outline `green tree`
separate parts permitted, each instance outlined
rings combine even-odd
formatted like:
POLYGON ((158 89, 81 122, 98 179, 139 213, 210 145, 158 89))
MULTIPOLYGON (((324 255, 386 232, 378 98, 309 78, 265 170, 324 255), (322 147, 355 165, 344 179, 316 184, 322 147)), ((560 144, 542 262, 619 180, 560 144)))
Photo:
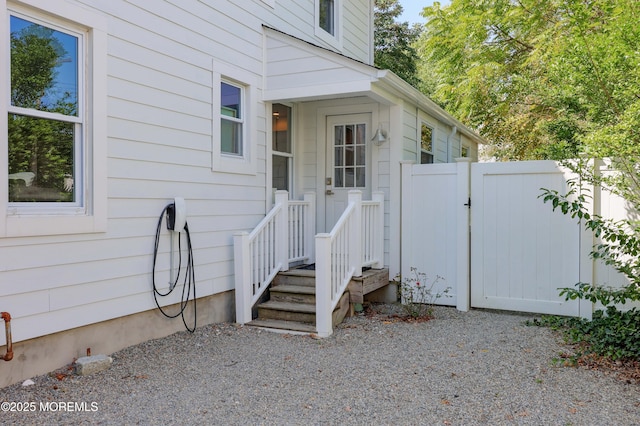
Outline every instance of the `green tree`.
MULTIPOLYGON (((615 139, 629 141, 621 135, 637 117, 640 68, 638 50, 639 41, 638 4, 635 0, 519 0, 453 0, 450 6, 442 7, 437 3, 422 12, 427 20, 424 32, 419 42, 420 74, 423 80, 428 81, 429 95, 464 122, 479 131, 491 142, 492 154, 501 159, 564 158, 583 153, 601 156, 612 154, 610 146, 615 139)), ((618 145, 615 155, 624 147, 628 150, 627 142, 618 145)))
POLYGON ((410 27, 408 22, 401 22, 397 21, 403 10, 398 0, 375 0, 374 33, 374 65, 382 69, 389 69, 415 87, 419 89, 420 81, 417 75, 417 64, 418 56, 413 44, 418 38, 420 30, 417 26, 410 27))
POLYGON ((585 206, 586 198, 580 184, 596 184, 624 198, 632 211, 640 212, 640 28, 640 3, 634 0, 453 0, 450 6, 442 7, 437 3, 422 12, 427 20, 424 33, 419 41, 420 72, 431 90, 429 94, 465 123, 478 130, 491 144, 492 154, 499 159, 578 158, 582 160, 564 162, 579 173, 580 180, 569 195, 546 190, 542 197, 564 212, 577 218, 601 240, 591 255, 614 267, 628 278, 629 285, 619 290, 604 289, 592 283, 582 283, 575 289, 565 289, 565 294, 606 303, 640 299, 640 228, 634 219, 617 222, 589 214, 585 206), (587 162, 594 158, 606 158, 611 171, 602 173, 587 162))

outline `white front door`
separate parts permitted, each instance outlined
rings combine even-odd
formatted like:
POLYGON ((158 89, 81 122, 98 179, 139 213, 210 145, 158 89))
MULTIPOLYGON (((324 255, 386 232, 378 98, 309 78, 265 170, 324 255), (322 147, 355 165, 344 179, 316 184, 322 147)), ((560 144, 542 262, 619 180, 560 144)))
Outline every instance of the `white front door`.
POLYGON ((355 114, 351 115, 327 116, 326 140, 327 154, 325 181, 325 231, 329 233, 346 208, 349 190, 360 190, 363 194, 363 199, 371 199, 370 179, 371 146, 369 142, 370 138, 371 114, 355 114))

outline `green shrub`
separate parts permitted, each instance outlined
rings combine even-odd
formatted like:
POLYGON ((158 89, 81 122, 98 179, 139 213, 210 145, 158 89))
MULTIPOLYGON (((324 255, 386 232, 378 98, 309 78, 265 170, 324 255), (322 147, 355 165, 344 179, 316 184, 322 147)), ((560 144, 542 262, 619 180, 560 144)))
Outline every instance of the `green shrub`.
POLYGON ((599 310, 594 313, 591 321, 583 319, 552 316, 544 316, 539 320, 534 320, 528 323, 532 325, 544 326, 563 331, 568 342, 580 345, 580 356, 592 353, 615 360, 630 359, 640 361, 640 311, 635 308, 627 311, 619 311, 613 306, 609 306, 605 311, 599 310))

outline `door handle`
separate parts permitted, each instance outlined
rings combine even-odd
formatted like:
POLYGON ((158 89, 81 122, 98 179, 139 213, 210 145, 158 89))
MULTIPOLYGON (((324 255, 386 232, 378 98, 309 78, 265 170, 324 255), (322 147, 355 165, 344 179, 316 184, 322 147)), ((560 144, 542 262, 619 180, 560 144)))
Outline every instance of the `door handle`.
POLYGON ((327 189, 325 192, 326 195, 334 195, 334 193, 331 189, 327 189))

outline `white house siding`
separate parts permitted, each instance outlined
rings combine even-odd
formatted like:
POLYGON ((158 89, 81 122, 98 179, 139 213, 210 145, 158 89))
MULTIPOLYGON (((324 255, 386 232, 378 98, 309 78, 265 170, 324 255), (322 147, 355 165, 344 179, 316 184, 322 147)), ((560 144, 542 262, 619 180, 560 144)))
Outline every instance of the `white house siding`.
MULTIPOLYGON (((233 290, 232 234, 237 231, 251 229, 266 213, 266 126, 264 105, 258 102, 253 109, 253 153, 257 159, 255 172, 247 174, 219 173, 211 170, 212 133, 212 88, 213 82, 212 63, 230 64, 262 81, 263 23, 302 36, 313 32, 313 2, 277 2, 274 10, 261 0, 238 2, 216 0, 211 2, 86 0, 76 4, 104 14, 108 21, 108 229, 106 233, 0 239, 0 298, 3 310, 11 311, 14 342, 20 341, 155 308, 151 292, 152 253, 156 221, 164 206, 175 196, 185 197, 194 251, 196 283, 199 298, 233 290)), ((347 44, 362 59, 366 50, 359 41, 347 44)), ((166 237, 160 241, 162 254, 168 252, 168 243, 166 237)), ((166 272, 168 262, 160 262, 156 271, 166 272)), ((363 18, 354 13, 346 13, 350 20, 363 18)), ((177 298, 170 298, 166 303, 178 302, 177 298)))
POLYGON ((371 64, 373 63, 373 53, 371 35, 372 17, 370 11, 372 11, 371 0, 352 0, 348 1, 344 1, 344 40, 343 44, 344 54, 359 61, 371 64))
POLYGON ((434 141, 433 145, 434 163, 444 163, 451 162, 456 158, 460 156, 462 143, 469 147, 469 157, 477 162, 477 142, 473 141, 467 136, 462 134, 458 131, 452 136, 453 127, 448 124, 415 106, 410 104, 405 104, 403 111, 402 138, 402 159, 408 161, 414 161, 419 162, 419 143, 421 127, 423 121, 433 128, 433 133, 434 141))

